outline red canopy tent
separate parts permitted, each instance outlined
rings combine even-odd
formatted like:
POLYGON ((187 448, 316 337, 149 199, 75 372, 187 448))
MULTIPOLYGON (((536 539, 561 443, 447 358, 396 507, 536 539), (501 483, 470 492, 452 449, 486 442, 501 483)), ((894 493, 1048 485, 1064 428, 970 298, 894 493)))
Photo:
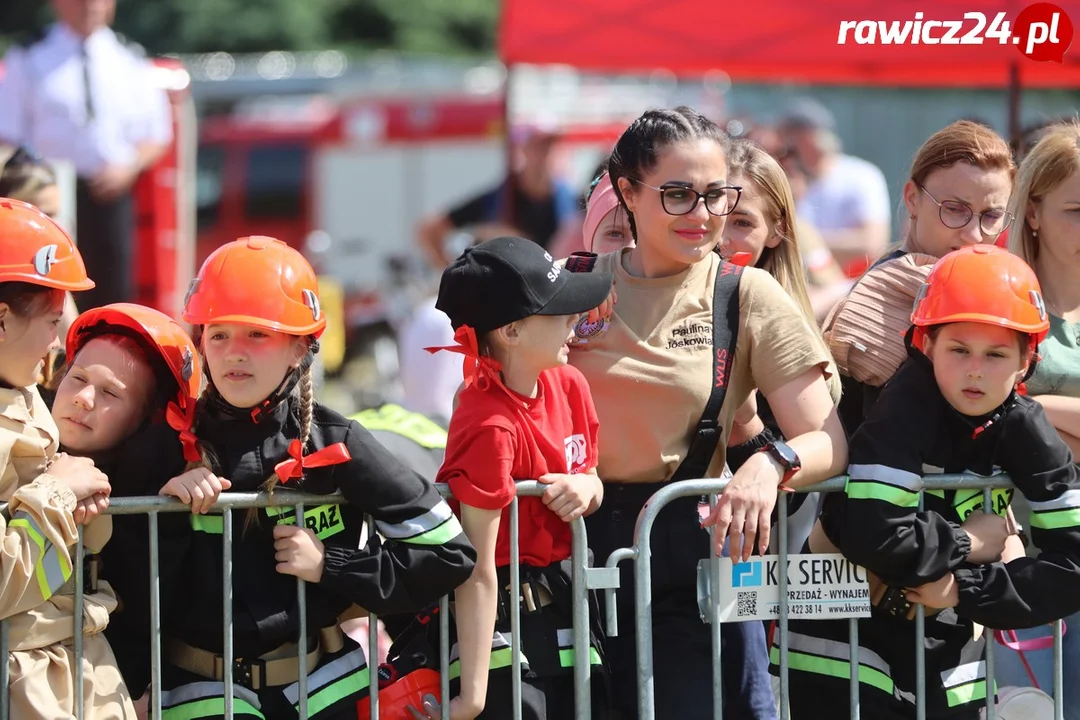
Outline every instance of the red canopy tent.
MULTIPOLYGON (((1080 88, 1080 48, 1065 54, 1064 63, 1030 61, 1019 52, 1021 44, 987 38, 980 44, 858 44, 854 30, 848 30, 846 44, 837 44, 842 22, 865 21, 964 21, 957 38, 975 29, 977 18, 964 19, 965 13, 982 12, 988 29, 1001 11, 1013 28, 1020 11, 1033 3, 1016 0, 938 0, 932 3, 897 0, 887 3, 871 3, 864 0, 746 0, 742 2, 702 2, 698 0, 578 0, 562 3, 545 0, 504 0, 499 40, 501 57, 508 64, 564 64, 587 70, 619 72, 667 69, 681 76, 723 71, 734 81, 924 87, 1004 88, 1010 84, 1010 70, 1014 65, 1025 88, 1080 88)), ((1075 24, 1080 25, 1080 0, 1056 2, 1075 24)), ((935 27, 930 36, 941 37, 947 28, 935 27)))

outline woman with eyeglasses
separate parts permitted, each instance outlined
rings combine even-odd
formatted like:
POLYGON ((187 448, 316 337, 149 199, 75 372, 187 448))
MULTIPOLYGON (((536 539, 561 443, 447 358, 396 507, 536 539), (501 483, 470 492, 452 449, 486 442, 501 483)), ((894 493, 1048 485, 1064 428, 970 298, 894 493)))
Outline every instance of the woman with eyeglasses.
POLYGON ((901 246, 880 259, 856 284, 849 295, 825 322, 825 334, 842 376, 844 392, 840 404, 840 414, 849 437, 855 432, 877 399, 883 385, 908 356, 903 340, 916 294, 937 259, 963 246, 994 243, 1011 225, 1014 215, 1007 209, 1016 167, 1007 142, 988 126, 963 119, 949 125, 928 138, 914 156, 910 176, 903 189, 904 208, 908 215, 907 232, 901 246))
MULTIPOLYGON (((704 526, 716 526, 716 552, 729 543, 731 557, 744 559, 768 547, 770 518, 780 486, 813 484, 840 472, 846 464, 846 445, 827 382, 829 356, 795 303, 766 271, 727 264, 714 251, 741 193, 728 176, 728 138, 717 125, 688 107, 649 111, 634 121, 617 142, 609 166, 611 182, 636 244, 598 257, 593 269, 613 273, 617 301, 602 322, 579 324, 569 360, 588 378, 600 420, 598 472, 605 485, 605 503, 587 519, 589 543, 599 566, 615 548, 634 546, 635 521, 652 494, 677 480, 720 476, 725 466, 726 442, 736 411, 758 387, 769 401, 788 443, 772 442, 738 469, 711 515, 698 496, 676 499, 660 511, 652 536, 653 687, 657 719, 713 718, 713 648, 697 606, 696 569, 712 548, 704 526), (720 428, 711 442, 697 429, 707 407, 720 428), (714 352, 714 302, 724 337, 714 352)), ((722 675, 725 718, 776 718, 761 622, 724 624, 722 675)), ((616 708, 627 718, 637 717, 633 568, 623 563, 617 606, 619 632, 608 652, 616 708)))
MULTIPOLYGON (((988 126, 969 121, 956 121, 928 138, 915 154, 903 197, 909 220, 907 234, 901 246, 878 261, 858 282, 825 323, 825 335, 841 374, 844 390, 839 409, 850 439, 875 405, 884 387, 903 362, 920 351, 909 346, 904 334, 911 325, 912 310, 937 259, 967 245, 992 244, 1009 226, 1013 216, 1007 208, 1015 172, 1011 150, 1005 141, 988 126)), ((845 621, 793 621, 788 638, 789 684, 792 719, 833 716, 846 702, 823 709, 826 699, 848 697, 850 668, 849 623, 845 621)), ((906 717, 914 710, 914 691, 906 658, 890 672, 887 658, 895 657, 895 638, 881 629, 890 626, 904 633, 914 626, 914 610, 897 610, 897 596, 878 583, 870 593, 875 616, 859 620, 860 691, 864 712, 880 718, 906 717), (894 680, 897 703, 892 702, 894 680)), ((832 552, 820 519, 813 529, 805 551, 832 552)), ((1014 534, 1005 541, 1004 561, 1023 555, 1023 544, 1014 534)), ((928 623, 928 644, 935 645, 954 625, 942 625, 938 616, 932 633, 928 623)), ((932 585, 906 589, 914 594, 932 585)), ((774 640, 774 660, 778 660, 779 646, 774 640)), ((826 499, 824 513, 828 513, 832 499, 826 499)), ((961 718, 971 707, 956 710, 961 718)))

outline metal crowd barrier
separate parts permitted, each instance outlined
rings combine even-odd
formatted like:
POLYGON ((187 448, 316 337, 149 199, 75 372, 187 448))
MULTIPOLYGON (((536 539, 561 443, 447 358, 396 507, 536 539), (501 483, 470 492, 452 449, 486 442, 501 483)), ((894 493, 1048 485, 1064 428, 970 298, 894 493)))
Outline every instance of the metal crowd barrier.
MULTIPOLYGON (((635 561, 635 617, 637 636, 638 720, 654 720, 656 716, 653 661, 651 558, 651 532, 658 515, 665 506, 677 498, 708 495, 712 506, 730 480, 704 479, 674 483, 654 493, 640 513, 635 530, 635 547, 616 550, 607 560, 607 568, 616 568, 621 561, 635 561)), ((919 510, 923 508, 923 490, 983 489, 983 511, 993 513, 992 489, 1015 488, 1007 476, 1000 475, 990 478, 961 474, 924 476, 920 488, 919 510)), ((777 576, 780 599, 778 625, 779 644, 780 719, 789 718, 788 630, 787 573, 779 572, 777 576)), ((709 592, 707 621, 710 625, 714 652, 713 676, 714 718, 722 720, 721 633, 719 593, 709 592)), ((916 605, 916 720, 925 720, 926 671, 924 650, 925 614, 923 605, 916 605)), ((858 720, 860 716, 858 644, 858 618, 849 621, 850 671, 850 719, 858 720)), ((1062 622, 1054 622, 1054 720, 1064 720, 1062 664, 1062 622)), ((985 716, 988 720, 996 719, 995 695, 994 648, 995 642, 990 629, 985 632, 985 673, 986 693, 985 716)), ((779 568, 787 567, 788 537, 787 493, 778 493, 778 542, 779 568)), ((813 486, 802 488, 797 492, 843 492, 848 480, 847 476, 838 476, 813 486)), ((614 590, 606 590, 607 631, 611 636, 617 634, 614 590)), ((708 562, 711 589, 719 586, 720 559, 713 553, 708 562)))
MULTIPOLYGON (((603 567, 589 568, 585 523, 580 517, 571 523, 572 538, 574 683, 576 720, 591 720, 589 590, 606 591, 607 628, 610 635, 617 635, 615 592, 619 585, 618 564, 628 559, 636 563, 634 596, 638 651, 637 663, 639 720, 655 720, 655 707, 652 618, 651 530, 661 510, 676 498, 708 495, 713 506, 729 480, 702 479, 673 483, 655 493, 640 513, 635 530, 635 546, 614 551, 603 567)), ((150 718, 161 718, 161 631, 157 529, 159 512, 189 512, 188 507, 171 497, 113 498, 108 514, 149 514, 151 632, 152 636, 150 718)), ((260 493, 223 493, 213 511, 223 515, 224 620, 223 657, 233 657, 231 571, 234 509, 292 506, 301 519, 305 504, 342 503, 342 495, 321 496, 278 491, 273 497, 260 493)), ((510 505, 511 591, 512 688, 514 720, 521 719, 520 587, 518 505, 516 497, 510 505)), ((991 490, 1014 487, 1005 476, 933 475, 924 478, 920 491, 935 489, 983 489, 984 511, 992 513, 991 490)), ((780 717, 789 717, 787 576, 783 571, 778 576, 780 597, 779 616, 780 717)), ((723 631, 719 619, 719 594, 710 592, 706 619, 714 648, 713 678, 714 718, 722 720, 721 640, 723 631)), ((440 601, 442 720, 449 719, 449 599, 445 595, 440 601)), ((923 654, 925 619, 923 606, 916 606, 916 719, 925 720, 925 658, 923 654)), ((859 719, 858 619, 850 619, 850 718, 859 719)), ((1055 719, 1063 720, 1062 625, 1059 620, 1054 627, 1054 693, 1055 719)), ((378 657, 378 618, 369 616, 368 669, 372 718, 379 718, 378 681, 370 675, 372 659, 378 657)), ((780 567, 786 567, 788 552, 787 493, 779 493, 778 551, 780 567)), ((298 643, 300 718, 307 718, 307 671, 304 645, 298 643)), ((83 594, 82 531, 81 526, 74 564, 75 605, 81 607, 83 594)), ((8 720, 8 665, 0 662, 0 720, 8 720)), ((307 637, 305 582, 297 578, 300 637, 307 637)), ((840 476, 798 492, 842 492, 848 477, 840 476)), ((985 683, 994 683, 994 640, 988 634, 985 646, 985 683)), ((534 481, 517 483, 518 496, 541 496, 547 487, 534 481)), ((233 677, 225 672, 225 719, 233 719, 233 677)), ((719 587, 720 558, 712 554, 708 563, 711 588, 719 587)), ((82 658, 82 614, 76 613, 74 642, 76 657, 82 658)), ((995 720, 995 692, 986 687, 986 718, 995 720)), ((7 658, 8 625, 0 622, 0 658, 7 658)), ((76 718, 84 718, 82 693, 76 693, 76 718)), ((76 661, 76 686, 83 683, 83 664, 76 661)), ((450 496, 447 486, 438 486, 443 496, 450 496)), ((374 523, 369 521, 369 532, 374 532, 374 523)))
MULTIPOLYGON (((574 688, 577 720, 591 720, 589 590, 603 587, 601 580, 610 576, 604 568, 588 568, 588 550, 584 520, 578 517, 570 525, 572 537, 574 688)), ((212 512, 222 514, 223 582, 223 657, 234 657, 232 605, 232 567, 233 511, 251 508, 294 507, 297 518, 303 518, 305 504, 339 504, 345 500, 341 494, 315 495, 280 490, 272 496, 261 493, 222 493, 212 512)), ((161 632, 158 539, 158 515, 162 512, 190 512, 190 508, 174 498, 162 497, 112 498, 107 515, 147 514, 149 531, 151 638, 155 638, 151 650, 151 692, 149 710, 151 718, 161 718, 161 632)), ((511 581, 512 691, 515 720, 521 719, 520 587, 518 501, 516 496, 510 504, 511 581)), ((442 720, 449 720, 449 597, 440 599, 440 666, 442 682, 442 720)), ((378 621, 372 613, 369 617, 368 665, 371 718, 379 718, 378 677, 372 670, 372 659, 378 657, 378 621)), ((0 720, 9 720, 8 685, 8 622, 0 623, 0 709, 0 720)), ((308 671, 305 644, 298 643, 299 676, 298 687, 300 719, 308 718, 308 671)), ((83 606, 83 529, 81 525, 72 566, 76 609, 83 606)), ((83 614, 76 611, 74 635, 76 687, 83 686, 83 614)), ((300 638, 307 637, 305 580, 297 578, 297 595, 300 638)), ((225 719, 233 720, 234 682, 231 673, 225 672, 222 677, 225 688, 225 719)), ((517 483, 517 496, 540 497, 548 487, 534 481, 517 483)), ((76 691, 76 719, 84 719, 83 694, 76 691)), ((446 497, 451 496, 448 487, 440 484, 439 490, 446 497)), ((374 521, 368 518, 368 533, 375 533, 374 521)))

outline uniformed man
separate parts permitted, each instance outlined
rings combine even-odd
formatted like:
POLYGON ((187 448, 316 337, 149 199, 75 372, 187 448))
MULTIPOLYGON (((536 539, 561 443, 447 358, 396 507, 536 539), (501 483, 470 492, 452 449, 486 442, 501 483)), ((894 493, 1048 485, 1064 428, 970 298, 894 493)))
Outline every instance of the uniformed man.
POLYGON ((141 50, 109 29, 115 13, 115 0, 50 0, 57 22, 8 52, 4 58, 4 72, 0 78, 0 142, 33 147, 47 159, 71 161, 77 173, 76 239, 96 288, 79 296, 81 309, 133 299, 133 272, 134 212, 131 189, 140 173, 155 163, 172 140, 172 128, 166 92, 152 83, 151 67, 141 50))

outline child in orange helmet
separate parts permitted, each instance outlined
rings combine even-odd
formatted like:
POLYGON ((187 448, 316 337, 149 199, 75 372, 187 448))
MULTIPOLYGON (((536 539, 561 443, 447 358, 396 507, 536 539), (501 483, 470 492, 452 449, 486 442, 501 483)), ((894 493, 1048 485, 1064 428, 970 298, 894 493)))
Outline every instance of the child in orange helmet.
MULTIPOLYGON (((187 332, 173 319, 155 309, 133 304, 119 303, 89 310, 78 316, 68 331, 65 349, 67 360, 51 411, 59 429, 62 450, 90 458, 109 476, 112 496, 152 496, 183 481, 187 458, 199 459, 191 429, 192 411, 201 387, 202 375, 197 348, 187 332)), ((105 632, 132 697, 138 698, 149 683, 150 641, 148 522, 146 515, 116 515, 96 519, 85 531, 85 545, 89 559, 85 617, 101 624, 109 617, 105 632)), ((177 576, 190 534, 190 524, 185 515, 173 512, 158 515, 160 602, 163 625, 172 616, 177 576)), ((99 497, 85 509, 92 516, 107 506, 108 498, 99 497)))
POLYGON ((355 719, 358 699, 366 697, 370 673, 362 648, 339 631, 338 618, 355 603, 377 614, 417 611, 468 579, 476 555, 450 509, 433 485, 400 463, 363 428, 314 401, 311 367, 326 320, 320 307, 315 272, 298 252, 277 239, 250 236, 224 245, 208 257, 188 291, 183 316, 193 327, 207 371, 207 385, 193 416, 209 479, 228 479, 224 492, 269 491, 279 497, 294 489, 319 495, 342 491, 347 503, 307 506, 300 524, 291 505, 248 510, 233 536, 232 607, 234 657, 224 658, 222 538, 225 518, 203 514, 217 498, 175 492, 198 511, 188 516, 194 531, 184 575, 188 581, 177 600, 186 610, 166 632, 162 689, 163 720, 224 717, 224 670, 233 673, 235 718, 296 718, 300 704, 298 646, 307 653, 308 717, 317 720, 355 719), (307 638, 300 638, 296 577, 306 581, 307 638), (360 547, 365 513, 373 516, 377 530, 360 547))
MULTIPOLYGON (((93 288, 75 244, 59 226, 32 205, 0 197, 0 453, 3 469, 0 473, 0 618, 9 625, 9 698, 12 717, 67 717, 75 714, 75 655, 72 647, 74 599, 72 561, 78 537, 79 504, 94 505, 93 496, 110 494, 108 479, 90 460, 57 453, 59 433, 34 384, 46 355, 58 346, 57 329, 67 292, 93 288)), ((89 718, 119 718, 132 709, 106 641, 92 633, 83 638, 88 681, 81 690, 89 718), (100 668, 102 682, 96 682, 95 668, 100 668)))
MULTIPOLYGON (((909 355, 851 441, 849 480, 845 492, 830 494, 808 546, 815 552, 839 551, 869 571, 872 616, 859 625, 859 673, 863 717, 912 719, 916 714, 915 603, 925 606, 926 718, 977 718, 986 701, 986 666, 982 660, 983 638, 974 624, 1003 629, 1029 627, 1061 618, 1080 609, 1080 469, 1039 405, 1018 389, 1035 364, 1037 344, 1047 336, 1048 318, 1035 274, 1021 259, 993 245, 973 245, 947 254, 935 264, 917 298, 909 334, 909 355), (1007 515, 1012 489, 992 491, 992 513, 983 513, 983 490, 928 490, 920 494, 922 475, 938 473, 1007 474, 1033 507, 1031 538, 1042 552, 1038 559, 1021 558, 1000 562, 1007 540, 1018 531, 1007 515)), ((849 648, 847 621, 792 622, 789 639, 792 719, 846 716, 849 648)))

